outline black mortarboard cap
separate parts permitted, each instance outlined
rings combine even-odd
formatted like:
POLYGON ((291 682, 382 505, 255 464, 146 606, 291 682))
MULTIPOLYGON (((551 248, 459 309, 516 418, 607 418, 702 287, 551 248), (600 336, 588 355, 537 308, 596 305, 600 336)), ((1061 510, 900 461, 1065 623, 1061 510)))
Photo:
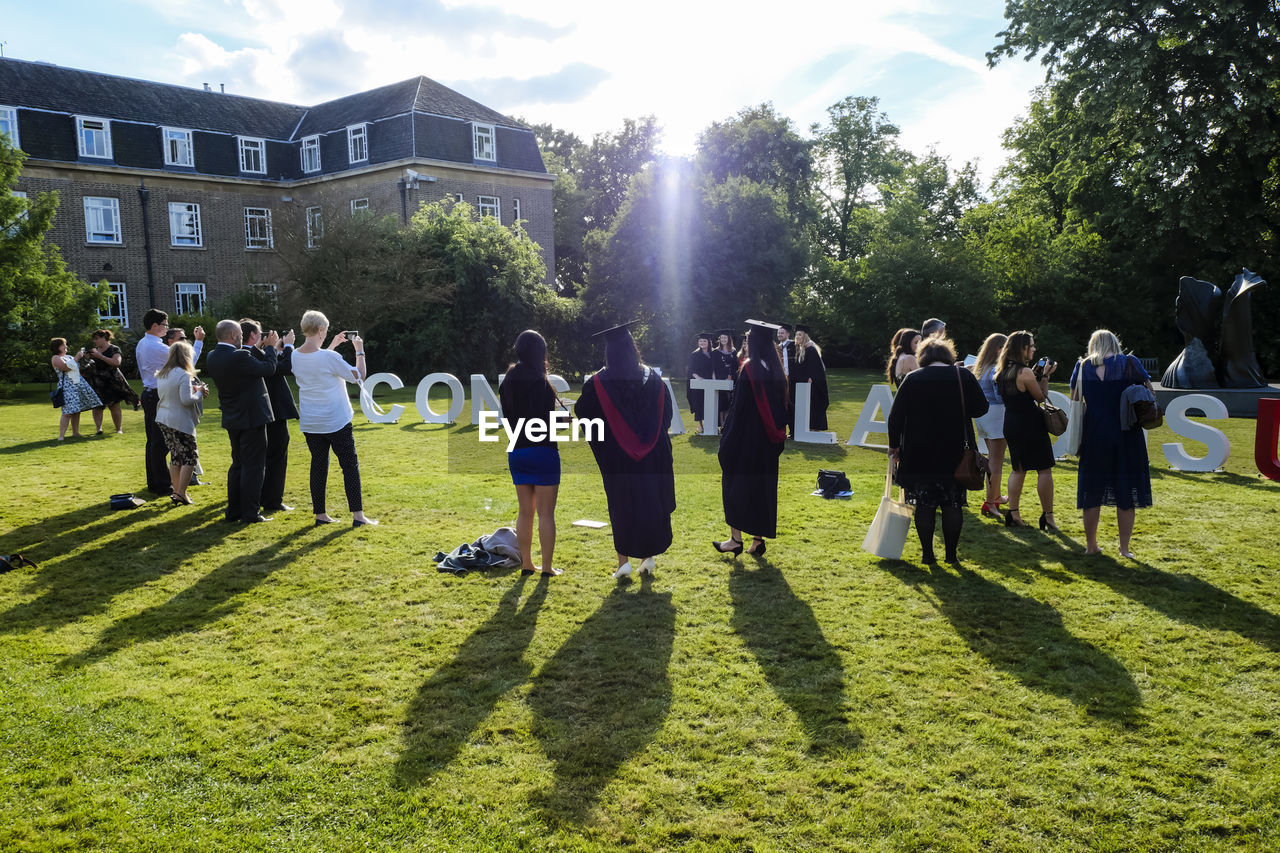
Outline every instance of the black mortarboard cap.
POLYGON ((795 331, 805 333, 806 335, 810 334, 810 327, 805 324, 799 324, 799 323, 795 325, 795 331))
POLYGON ((710 341, 715 340, 715 336, 709 332, 698 332, 695 339, 706 339, 710 341))
POLYGON ((716 332, 716 336, 724 335, 730 337, 731 341, 735 336, 732 330, 725 328, 726 329, 721 329, 716 332))
POLYGON ((593 338, 600 337, 604 337, 606 341, 612 340, 618 337, 631 337, 630 331, 630 327, 635 324, 641 322, 637 318, 636 320, 628 321, 613 327, 602 330, 592 335, 593 338))

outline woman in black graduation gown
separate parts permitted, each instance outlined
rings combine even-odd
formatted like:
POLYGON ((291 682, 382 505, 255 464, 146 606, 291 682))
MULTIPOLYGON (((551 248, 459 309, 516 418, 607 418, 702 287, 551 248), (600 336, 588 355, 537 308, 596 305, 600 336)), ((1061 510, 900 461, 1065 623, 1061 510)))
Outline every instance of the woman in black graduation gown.
MULTIPOLYGON (((687 380, 713 378, 713 366, 710 346, 711 340, 710 333, 702 332, 697 335, 697 348, 691 354, 688 363, 687 380)), ((705 392, 701 390, 696 391, 690 387, 687 391, 687 400, 697 425, 697 432, 701 433, 703 429, 703 418, 705 398, 705 392)))
POLYGON ((789 377, 789 390, 791 405, 794 412, 797 383, 809 383, 811 386, 809 422, 808 428, 812 431, 824 431, 828 429, 827 412, 829 400, 825 367, 819 347, 810 338, 808 325, 796 324, 795 353, 789 377))
POLYGON ((749 357, 736 381, 728 417, 721 434, 718 456, 722 471, 722 497, 726 521, 730 527, 730 539, 712 544, 721 553, 742 554, 744 532, 754 536, 748 553, 759 556, 765 553, 765 538, 776 538, 779 458, 785 443, 788 414, 787 382, 773 341, 777 326, 749 320, 748 350, 749 357))
MULTIPOLYGON (((711 352, 713 364, 713 378, 737 380, 738 372, 738 357, 734 347, 732 331, 723 329, 718 332, 718 348, 711 352)), ((723 391, 719 393, 719 428, 724 426, 730 405, 731 392, 723 391)))
POLYGON ((602 475, 617 561, 614 577, 620 579, 632 573, 629 557, 641 558, 639 573, 653 575, 656 555, 666 552, 672 541, 670 517, 675 508, 672 448, 668 432, 673 415, 670 397, 658 372, 643 364, 626 323, 599 334, 606 338, 606 367, 586 380, 574 410, 578 418, 601 418, 604 422, 604 440, 589 442, 602 475))

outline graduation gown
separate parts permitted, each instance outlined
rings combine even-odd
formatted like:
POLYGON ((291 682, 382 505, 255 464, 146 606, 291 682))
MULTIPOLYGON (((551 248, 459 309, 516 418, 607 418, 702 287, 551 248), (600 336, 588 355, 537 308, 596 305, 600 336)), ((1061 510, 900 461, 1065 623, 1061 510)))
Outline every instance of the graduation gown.
MULTIPOLYGON (((710 351, 704 353, 700 348, 691 354, 688 362, 687 379, 692 380, 695 374, 705 379, 713 378, 713 362, 710 351)), ((687 401, 696 421, 702 421, 704 412, 705 392, 688 388, 686 393, 687 401)))
POLYGON ((776 538, 779 459, 785 443, 788 408, 784 382, 761 382, 761 363, 751 361, 737 378, 727 421, 721 433, 718 456, 722 472, 722 497, 726 523, 746 534, 766 538, 776 538))
POLYGON ((615 551, 628 557, 645 558, 664 553, 672 543, 671 513, 676 508, 671 441, 668 432, 673 416, 670 398, 662 381, 655 371, 645 368, 643 378, 615 379, 607 367, 587 379, 574 409, 578 418, 602 418, 605 424, 604 441, 591 441, 590 445, 602 475, 615 551))
POLYGON ((809 344, 806 349, 804 362, 792 359, 789 377, 789 394, 793 412, 795 410, 796 384, 812 380, 810 416, 808 428, 813 431, 824 431, 829 428, 826 414, 829 404, 829 400, 825 366, 815 345, 809 344))
MULTIPOLYGON (((736 379, 738 375, 738 360, 736 352, 725 352, 719 349, 714 349, 710 352, 713 365, 713 371, 712 378, 719 379, 736 379)), ((731 392, 723 391, 719 393, 719 410, 722 414, 729 409, 731 392)))

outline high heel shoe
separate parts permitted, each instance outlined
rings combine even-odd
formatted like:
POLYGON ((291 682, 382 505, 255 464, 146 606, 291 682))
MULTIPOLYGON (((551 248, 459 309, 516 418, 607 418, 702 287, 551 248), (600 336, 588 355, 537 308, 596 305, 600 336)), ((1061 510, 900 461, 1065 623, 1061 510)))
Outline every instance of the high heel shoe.
POLYGON ((751 548, 746 550, 746 554, 757 557, 763 556, 766 552, 766 542, 762 539, 758 537, 753 537, 753 544, 751 548), (759 543, 758 548, 755 543, 759 543))
POLYGON ((1053 513, 1042 513, 1039 519, 1039 529, 1042 531, 1046 531, 1059 532, 1059 528, 1053 522, 1053 513))
POLYGON ((998 521, 1004 521, 1004 516, 999 512, 998 504, 990 502, 984 501, 981 507, 980 514, 998 521))
POLYGON ((741 554, 743 550, 742 540, 731 537, 731 541, 735 543, 735 547, 727 549, 721 547, 721 543, 717 541, 713 541, 713 548, 721 553, 730 553, 736 556, 741 554))
POLYGON ((1006 527, 1027 527, 1026 523, 1021 519, 1019 510, 1011 509, 1006 511, 1004 518, 1004 523, 1006 527))

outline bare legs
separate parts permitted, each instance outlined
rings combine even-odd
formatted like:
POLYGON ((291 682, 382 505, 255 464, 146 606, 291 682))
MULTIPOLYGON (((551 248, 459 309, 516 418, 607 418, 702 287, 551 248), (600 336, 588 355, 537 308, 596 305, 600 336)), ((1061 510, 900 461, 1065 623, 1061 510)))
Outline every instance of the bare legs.
MULTIPOLYGON (((111 413, 114 429, 117 434, 122 434, 122 412, 119 402, 112 404, 108 407, 111 413)), ((104 416, 104 407, 97 407, 92 410, 92 414, 96 433, 101 433, 104 416)))
POLYGON ((60 417, 58 441, 64 440, 68 425, 71 426, 73 437, 81 437, 80 428, 80 413, 72 414, 62 414, 60 417))
POLYGON ((985 501, 998 517, 1000 504, 1004 462, 1007 444, 1005 439, 987 439, 987 444, 990 476, 987 485, 985 501))
POLYGON ((545 574, 558 574, 553 565, 556 530, 554 514, 558 493, 558 485, 542 485, 518 484, 516 488, 518 501, 518 514, 516 526, 517 541, 521 556, 523 571, 540 571, 545 574), (542 566, 534 566, 532 555, 533 520, 537 514, 540 551, 542 566))
MULTIPOLYGON (((1038 470, 1036 487, 1043 513, 1047 516, 1049 524, 1053 524, 1053 516, 1054 497, 1052 468, 1038 470)), ((1024 525, 1020 513, 1020 500, 1027 471, 1020 471, 1015 469, 1010 473, 1008 485, 1009 495, 1009 513, 1014 516, 1014 526, 1024 525)))
POLYGON ((184 503, 189 504, 193 503, 187 495, 187 488, 189 484, 194 470, 194 466, 170 464, 169 468, 174 497, 184 503))
MULTIPOLYGON (((1129 548, 1136 517, 1136 509, 1117 509, 1119 552, 1123 557, 1134 558, 1129 548)), ((1086 553, 1091 554, 1102 553, 1097 541, 1097 532, 1100 520, 1101 507, 1092 507, 1083 509, 1083 520, 1086 539, 1086 553)))

